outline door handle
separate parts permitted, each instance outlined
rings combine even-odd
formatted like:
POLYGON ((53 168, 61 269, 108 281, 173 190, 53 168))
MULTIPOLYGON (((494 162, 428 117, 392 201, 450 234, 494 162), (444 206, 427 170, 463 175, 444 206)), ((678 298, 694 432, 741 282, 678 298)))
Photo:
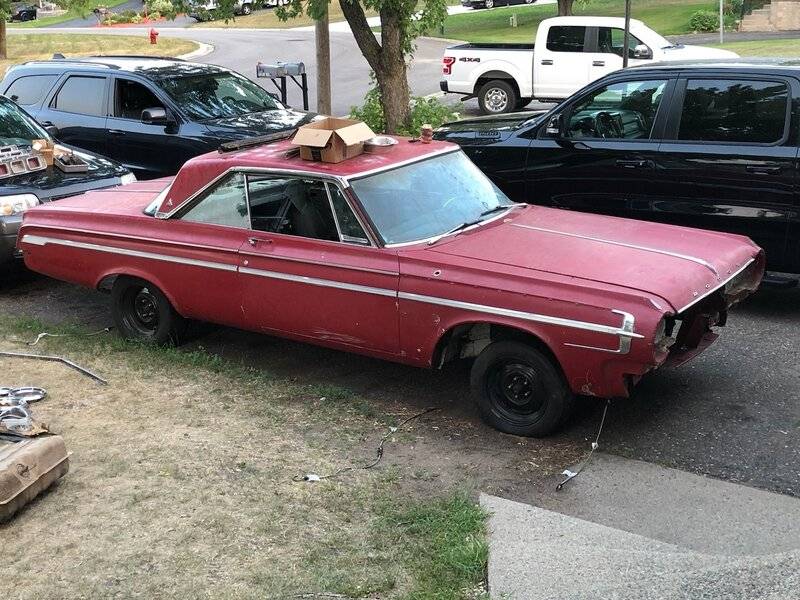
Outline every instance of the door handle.
POLYGON ((596 60, 592 62, 593 66, 605 66, 605 61, 601 60, 596 60))
POLYGON ((270 239, 266 239, 254 237, 249 237, 247 241, 253 247, 257 247, 260 243, 267 244, 272 244, 272 240, 270 239))
POLYGON ((759 174, 772 174, 780 172, 783 168, 780 166, 768 166, 750 165, 746 165, 746 171, 750 173, 759 174))
POLYGON ((50 121, 44 121, 40 123, 41 126, 46 127, 52 127, 54 124, 50 121))
POLYGON ((553 60, 549 59, 545 59, 541 60, 541 65, 553 65, 553 60))
POLYGON ((654 168, 655 166, 654 162, 650 160, 640 159, 635 159, 631 160, 616 160, 616 166, 626 168, 654 168))
POLYGON ((115 129, 109 129, 108 132, 109 134, 114 135, 124 135, 125 133, 124 131, 115 129))

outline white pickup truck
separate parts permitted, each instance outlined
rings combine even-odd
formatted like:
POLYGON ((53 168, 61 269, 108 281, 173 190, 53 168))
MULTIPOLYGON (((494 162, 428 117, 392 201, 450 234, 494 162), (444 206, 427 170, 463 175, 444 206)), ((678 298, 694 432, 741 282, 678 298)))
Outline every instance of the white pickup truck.
MULTIPOLYGON (((468 98, 477 97, 483 114, 498 114, 520 110, 535 98, 541 100, 558 100, 568 97, 589 83, 623 66, 624 18, 571 16, 546 19, 539 25, 535 44, 465 44, 446 48, 443 60, 443 79, 440 85, 443 92, 462 94, 468 98)), ((681 61, 685 60, 735 58, 735 53, 721 49, 673 44, 638 20, 631 20, 628 53, 630 66, 650 62, 681 61)))

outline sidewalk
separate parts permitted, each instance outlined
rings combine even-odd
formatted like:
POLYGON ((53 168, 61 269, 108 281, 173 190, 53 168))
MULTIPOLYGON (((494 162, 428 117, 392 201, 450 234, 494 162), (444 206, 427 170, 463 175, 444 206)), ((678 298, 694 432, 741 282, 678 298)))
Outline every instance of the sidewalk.
POLYGON ((800 588, 800 500, 612 455, 597 454, 586 470, 558 493, 553 486, 530 497, 535 506, 484 495, 480 502, 490 513, 489 587, 492 597, 525 600, 583 598, 658 599, 689 598, 791 600, 800 588))

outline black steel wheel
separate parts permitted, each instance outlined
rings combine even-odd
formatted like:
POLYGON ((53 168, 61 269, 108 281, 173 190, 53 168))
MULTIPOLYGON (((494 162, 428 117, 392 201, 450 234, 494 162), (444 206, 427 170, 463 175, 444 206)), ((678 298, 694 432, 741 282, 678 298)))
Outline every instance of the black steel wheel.
POLYGON ((567 386, 562 374, 549 357, 530 345, 514 341, 498 341, 487 346, 474 362, 471 374, 471 387, 483 418, 491 425, 501 431, 517 435, 537 437, 548 435, 557 429, 571 412, 573 403, 573 395, 567 386))
POLYGON ((143 280, 127 277, 118 277, 112 288, 112 313, 118 331, 124 338, 165 345, 178 344, 185 330, 185 320, 176 312, 167 298, 157 287, 143 280))

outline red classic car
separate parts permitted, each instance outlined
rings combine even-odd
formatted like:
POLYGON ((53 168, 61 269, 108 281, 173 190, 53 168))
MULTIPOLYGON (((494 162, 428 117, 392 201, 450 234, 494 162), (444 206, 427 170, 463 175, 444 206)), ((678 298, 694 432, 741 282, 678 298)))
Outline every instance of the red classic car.
POLYGON ((114 319, 121 335, 163 343, 179 340, 186 319, 202 320, 286 337, 423 367, 439 367, 451 360, 475 357, 470 382, 484 418, 500 430, 521 435, 544 435, 556 429, 569 412, 574 394, 625 398, 642 375, 668 361, 681 362, 702 350, 716 337, 711 327, 724 324, 728 307, 756 289, 763 275, 764 253, 748 239, 731 235, 512 203, 453 145, 443 142, 424 144, 400 138, 390 153, 361 155, 338 164, 303 161, 288 140, 200 156, 186 163, 176 177, 97 191, 28 210, 17 241, 28 268, 56 278, 111 292, 114 319))

